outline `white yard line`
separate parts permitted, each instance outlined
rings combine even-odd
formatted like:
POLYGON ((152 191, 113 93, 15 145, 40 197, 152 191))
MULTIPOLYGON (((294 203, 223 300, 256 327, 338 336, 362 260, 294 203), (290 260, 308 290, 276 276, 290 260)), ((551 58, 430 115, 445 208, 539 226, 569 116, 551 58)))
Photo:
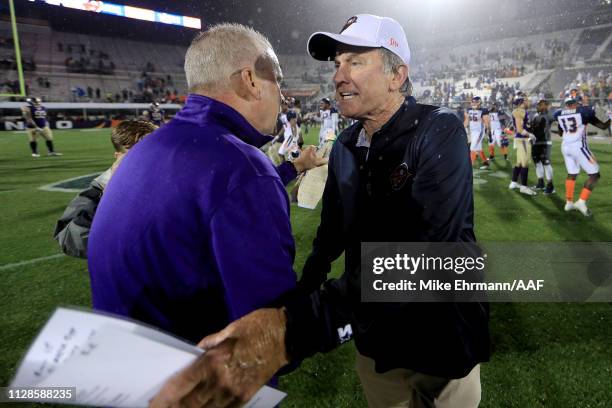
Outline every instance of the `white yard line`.
POLYGON ((44 191, 63 192, 67 192, 72 193, 82 191, 79 189, 71 189, 55 187, 58 183, 65 183, 69 182, 86 177, 90 177, 92 176, 96 177, 102 173, 99 172, 97 173, 93 173, 59 181, 39 187, 38 189, 44 191))
POLYGON ((65 254, 56 254, 54 255, 27 260, 14 263, 4 264, 6 265, 0 265, 0 271, 3 271, 13 269, 19 267, 33 264, 63 257, 65 254))

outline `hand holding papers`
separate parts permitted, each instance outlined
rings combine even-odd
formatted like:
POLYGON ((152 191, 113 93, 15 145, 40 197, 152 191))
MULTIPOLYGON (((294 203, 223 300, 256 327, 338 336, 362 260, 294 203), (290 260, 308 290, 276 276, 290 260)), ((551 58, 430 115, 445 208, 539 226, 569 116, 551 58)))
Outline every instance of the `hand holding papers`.
MULTIPOLYGON (((80 405, 124 407, 147 407, 151 399, 171 376, 197 359, 203 353, 201 349, 154 329, 132 322, 101 314, 78 310, 58 308, 33 343, 20 366, 11 387, 76 387, 76 401, 70 401, 80 405)), ((274 407, 286 394, 268 387, 263 387, 246 406, 251 407, 274 407)))
MULTIPOLYGON (((310 209, 315 209, 323 194, 328 172, 328 166, 324 165, 310 170, 305 174, 300 183, 297 198, 299 207, 310 209)), ((317 156, 323 159, 327 160, 331 151, 336 136, 332 133, 328 134, 325 140, 319 147, 317 151, 317 156)))
POLYGON ((189 366, 172 378, 152 401, 151 408, 165 408, 171 406, 196 406, 209 404, 222 407, 233 406, 238 402, 247 400, 281 368, 289 362, 285 348, 286 316, 282 309, 259 309, 233 322, 220 332, 207 337, 198 345, 209 350, 189 366))

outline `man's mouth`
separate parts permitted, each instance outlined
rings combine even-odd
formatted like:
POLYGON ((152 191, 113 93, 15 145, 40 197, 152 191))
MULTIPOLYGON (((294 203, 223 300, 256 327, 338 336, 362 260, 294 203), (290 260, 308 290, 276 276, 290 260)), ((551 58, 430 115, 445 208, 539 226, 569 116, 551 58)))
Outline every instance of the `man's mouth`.
POLYGON ((340 98, 342 100, 349 100, 358 95, 357 93, 347 92, 339 92, 340 98))

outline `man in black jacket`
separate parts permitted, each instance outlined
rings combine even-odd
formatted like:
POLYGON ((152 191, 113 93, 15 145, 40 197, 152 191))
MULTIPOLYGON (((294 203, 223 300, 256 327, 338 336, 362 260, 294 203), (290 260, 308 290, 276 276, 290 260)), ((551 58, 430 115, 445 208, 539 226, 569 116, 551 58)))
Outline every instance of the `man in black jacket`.
POLYGON ((369 303, 361 301, 361 242, 474 242, 472 176, 465 131, 460 120, 449 110, 415 103, 414 99, 403 97, 407 87, 410 53, 403 29, 395 20, 369 15, 357 15, 348 20, 340 34, 316 33, 311 36, 308 47, 312 57, 321 60, 335 59, 336 97, 341 114, 359 121, 340 135, 331 152, 320 223, 298 290, 278 302, 283 308, 261 309, 238 320, 219 333, 205 338, 199 345, 208 350, 205 355, 170 381, 153 401, 152 407, 167 406, 179 402, 195 406, 213 402, 222 406, 248 398, 284 364, 331 350, 354 336, 358 352, 357 369, 370 407, 404 406, 417 407, 476 407, 480 400, 479 364, 489 358, 488 307, 482 303, 369 303), (345 271, 340 279, 325 281, 332 262, 345 252, 345 271))

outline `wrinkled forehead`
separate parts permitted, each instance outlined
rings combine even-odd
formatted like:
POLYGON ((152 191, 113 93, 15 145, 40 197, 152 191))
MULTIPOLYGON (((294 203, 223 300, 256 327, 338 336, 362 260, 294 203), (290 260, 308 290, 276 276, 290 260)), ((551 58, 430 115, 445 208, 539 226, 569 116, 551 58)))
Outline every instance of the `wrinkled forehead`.
POLYGON ((280 81, 282 78, 282 72, 277 56, 271 48, 266 48, 265 52, 258 56, 254 64, 255 70, 259 76, 265 79, 273 81, 280 81))

